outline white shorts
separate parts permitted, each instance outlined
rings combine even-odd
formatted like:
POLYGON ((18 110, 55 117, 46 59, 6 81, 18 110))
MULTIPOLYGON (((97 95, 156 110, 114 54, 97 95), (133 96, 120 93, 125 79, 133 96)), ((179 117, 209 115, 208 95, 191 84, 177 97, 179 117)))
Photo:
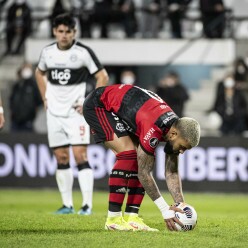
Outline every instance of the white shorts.
POLYGON ((86 121, 85 121, 84 117, 77 112, 76 111, 70 114, 71 115, 67 117, 53 116, 48 109, 47 114, 48 139, 49 145, 51 147, 57 147, 69 145, 86 145, 90 143, 90 128, 86 121))

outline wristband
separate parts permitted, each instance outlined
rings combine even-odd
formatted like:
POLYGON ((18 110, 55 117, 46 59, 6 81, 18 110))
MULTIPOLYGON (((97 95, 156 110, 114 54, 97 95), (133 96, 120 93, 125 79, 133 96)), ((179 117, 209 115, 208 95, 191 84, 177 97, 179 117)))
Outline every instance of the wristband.
POLYGON ((3 114, 4 112, 4 110, 2 106, 0 106, 0 114, 3 114))
POLYGON ((169 210, 170 207, 166 202, 162 196, 159 197, 159 198, 154 201, 154 202, 157 206, 161 212, 164 219, 174 218, 173 217, 175 216, 175 212, 173 210, 169 210))
POLYGON ((168 210, 164 212, 162 212, 163 219, 170 219, 175 217, 175 211, 173 210, 168 210))

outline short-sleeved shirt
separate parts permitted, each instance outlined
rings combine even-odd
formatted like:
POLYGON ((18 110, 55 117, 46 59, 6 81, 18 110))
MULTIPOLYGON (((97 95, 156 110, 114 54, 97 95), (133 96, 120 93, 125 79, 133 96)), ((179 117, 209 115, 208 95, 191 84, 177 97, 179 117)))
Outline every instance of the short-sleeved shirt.
POLYGON ((84 99, 86 91, 86 83, 90 75, 94 74, 103 69, 103 67, 94 53, 90 48, 75 40, 73 44, 68 50, 59 50, 57 43, 53 43, 43 48, 38 64, 38 68, 42 71, 47 72, 48 80, 46 93, 46 97, 48 105, 48 109, 53 115, 67 117, 70 113, 74 104, 77 100, 84 99))
POLYGON ((100 98, 100 100, 103 104, 106 110, 114 113, 121 118, 125 125, 127 130, 139 137, 140 144, 144 151, 150 154, 154 154, 155 149, 160 141, 164 141, 164 137, 171 127, 174 122, 178 117, 168 105, 159 96, 152 92, 145 89, 129 85, 120 84, 106 87, 100 98))

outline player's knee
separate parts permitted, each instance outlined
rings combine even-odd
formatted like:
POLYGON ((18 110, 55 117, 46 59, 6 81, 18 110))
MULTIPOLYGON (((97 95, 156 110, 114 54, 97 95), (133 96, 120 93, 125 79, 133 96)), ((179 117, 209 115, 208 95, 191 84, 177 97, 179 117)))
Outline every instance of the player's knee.
POLYGON ((65 164, 69 163, 69 155, 66 153, 63 152, 55 154, 58 164, 65 164))
POLYGON ((54 154, 57 160, 58 164, 65 164, 69 163, 69 150, 61 149, 59 148, 54 150, 54 154))

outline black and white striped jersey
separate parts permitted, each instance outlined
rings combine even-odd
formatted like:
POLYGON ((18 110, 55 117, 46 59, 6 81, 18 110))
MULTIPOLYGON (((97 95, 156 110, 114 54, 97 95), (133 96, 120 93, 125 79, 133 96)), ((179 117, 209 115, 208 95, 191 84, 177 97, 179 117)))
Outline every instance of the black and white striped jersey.
POLYGON ((90 48, 75 40, 74 43, 68 50, 60 50, 57 45, 57 43, 53 43, 43 48, 38 64, 38 68, 42 71, 47 72, 48 81, 47 86, 46 95, 49 111, 53 114, 59 116, 68 116, 75 102, 80 99, 84 99, 86 90, 86 84, 89 76, 96 73, 103 68, 95 54, 90 48))

